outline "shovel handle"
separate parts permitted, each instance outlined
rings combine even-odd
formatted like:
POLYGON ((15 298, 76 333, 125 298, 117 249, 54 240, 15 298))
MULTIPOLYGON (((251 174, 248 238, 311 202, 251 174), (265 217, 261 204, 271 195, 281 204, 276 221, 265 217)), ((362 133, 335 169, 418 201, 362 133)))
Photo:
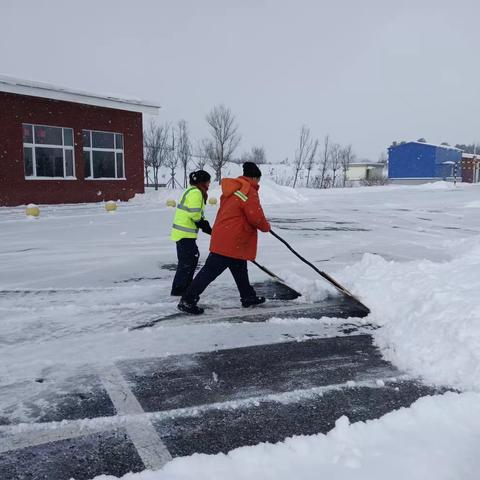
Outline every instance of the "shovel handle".
POLYGON ((371 311, 361 302, 350 292, 344 287, 331 277, 331 276, 320 270, 313 264, 306 259, 297 252, 281 237, 272 230, 270 230, 270 233, 281 242, 295 255, 303 262, 309 266, 314 270, 327 281, 331 284, 338 290, 354 299, 369 312, 371 311))

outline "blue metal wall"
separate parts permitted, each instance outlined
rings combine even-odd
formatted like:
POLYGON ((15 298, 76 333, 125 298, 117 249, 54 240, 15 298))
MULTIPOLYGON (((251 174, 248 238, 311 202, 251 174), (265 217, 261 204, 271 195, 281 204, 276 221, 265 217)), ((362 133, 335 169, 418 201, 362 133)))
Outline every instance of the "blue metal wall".
POLYGON ((437 148, 436 155, 436 176, 442 178, 449 177, 453 175, 453 166, 442 164, 445 162, 455 162, 457 165, 457 169, 458 175, 461 175, 461 157, 462 152, 458 150, 449 149, 443 148, 437 148))
POLYGON ((450 176, 452 171, 452 166, 442 164, 446 161, 461 162, 461 151, 438 146, 413 142, 403 144, 389 148, 389 162, 388 166, 389 178, 437 178, 441 179, 450 176))

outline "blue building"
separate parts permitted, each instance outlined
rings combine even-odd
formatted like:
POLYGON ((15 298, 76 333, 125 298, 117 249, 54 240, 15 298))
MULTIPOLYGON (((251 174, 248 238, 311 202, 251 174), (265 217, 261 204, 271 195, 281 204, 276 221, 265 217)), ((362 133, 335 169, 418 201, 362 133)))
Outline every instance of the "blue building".
POLYGON ((391 181, 401 183, 421 183, 430 181, 447 180, 451 179, 455 174, 455 170, 460 175, 461 167, 462 151, 454 147, 417 142, 407 142, 389 148, 388 175, 391 181))

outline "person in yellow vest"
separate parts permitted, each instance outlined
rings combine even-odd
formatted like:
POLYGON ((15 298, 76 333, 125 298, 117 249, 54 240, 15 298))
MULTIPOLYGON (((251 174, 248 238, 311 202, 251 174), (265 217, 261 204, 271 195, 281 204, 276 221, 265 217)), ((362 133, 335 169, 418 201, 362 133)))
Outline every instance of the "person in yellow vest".
POLYGON ((184 191, 177 206, 171 232, 171 239, 176 242, 178 264, 171 291, 171 296, 182 296, 189 286, 192 281, 199 258, 199 251, 196 242, 199 230, 207 234, 211 234, 212 229, 209 223, 204 217, 204 209, 208 196, 207 192, 209 187, 211 178, 209 173, 203 170, 198 170, 189 175, 190 187, 184 191))

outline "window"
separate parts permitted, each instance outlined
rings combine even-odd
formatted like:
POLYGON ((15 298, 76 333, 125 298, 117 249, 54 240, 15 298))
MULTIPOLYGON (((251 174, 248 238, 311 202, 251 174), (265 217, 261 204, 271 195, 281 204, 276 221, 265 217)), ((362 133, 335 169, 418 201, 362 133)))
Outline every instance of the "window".
POLYGON ((75 178, 73 135, 73 130, 69 128, 47 126, 41 125, 23 124, 23 143, 25 178, 75 178))
POLYGON ((83 154, 85 169, 85 177, 92 179, 125 179, 124 164, 124 148, 123 135, 119 133, 94 131, 90 130, 83 130, 83 154))

